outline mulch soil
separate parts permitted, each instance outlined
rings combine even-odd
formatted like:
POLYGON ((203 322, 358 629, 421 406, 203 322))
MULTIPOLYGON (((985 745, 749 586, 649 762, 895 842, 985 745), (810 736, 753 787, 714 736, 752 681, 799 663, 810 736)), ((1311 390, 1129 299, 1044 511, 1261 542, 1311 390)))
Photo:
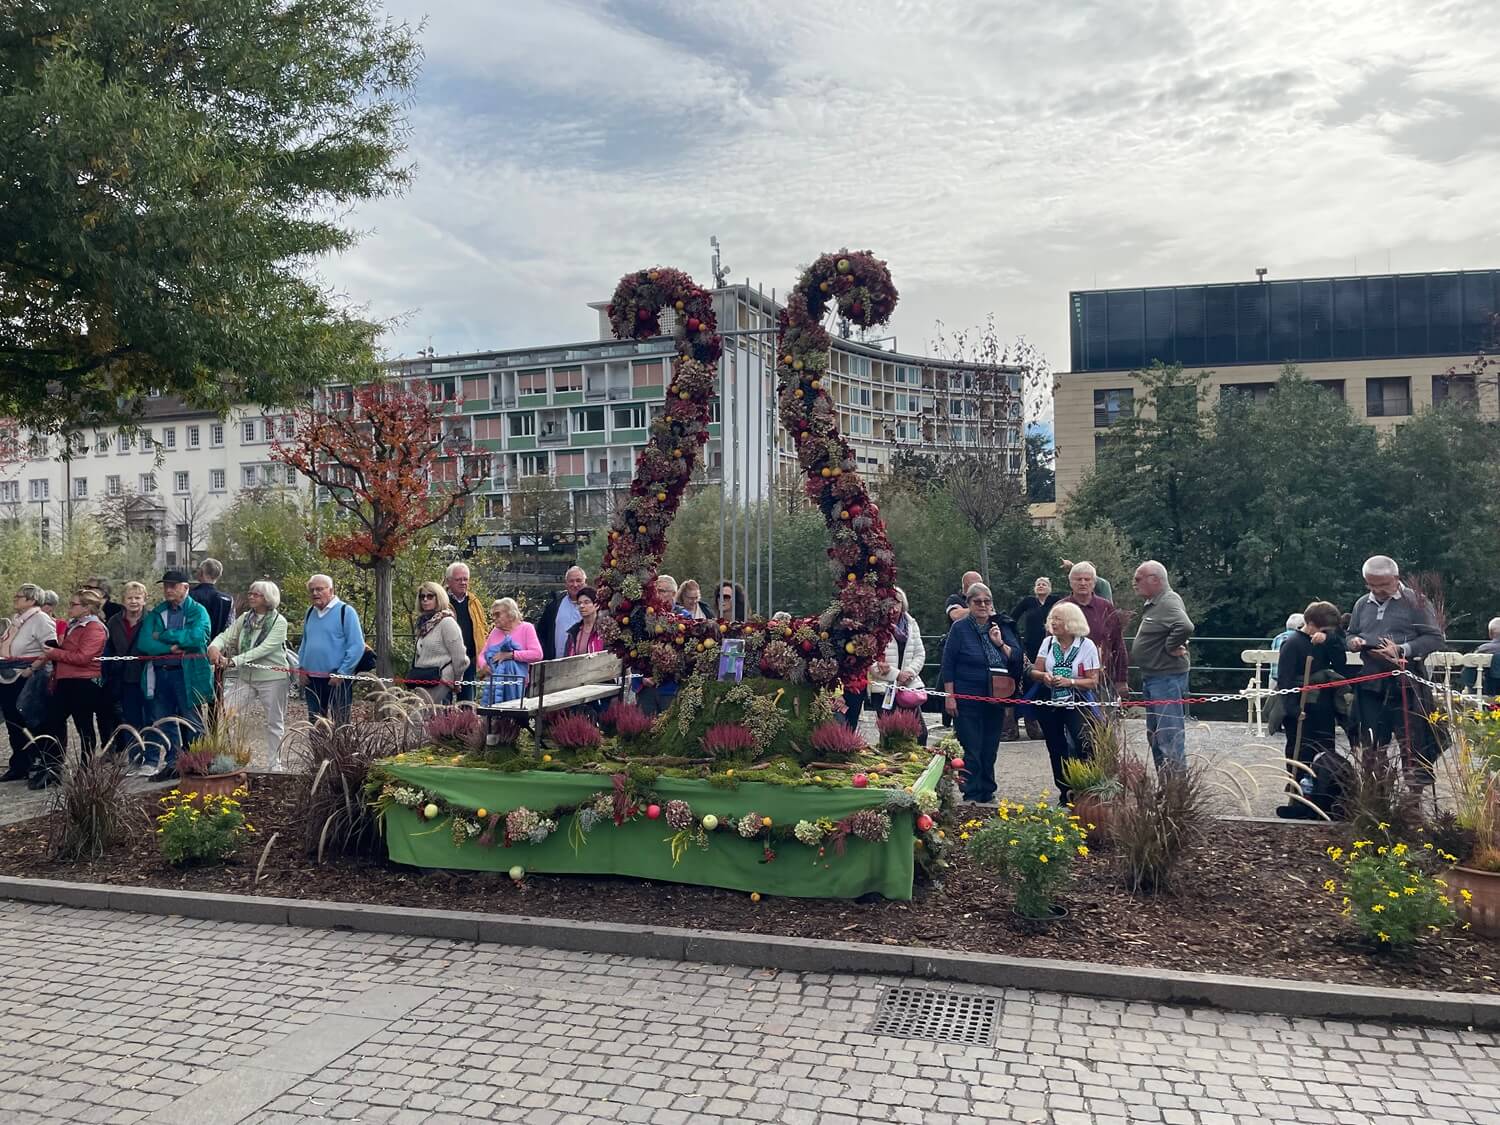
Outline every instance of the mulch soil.
MULTIPOLYGON (((1013 915, 1011 892, 968 862, 960 848, 941 889, 919 879, 912 902, 764 898, 755 904, 742 892, 623 878, 529 875, 519 887, 501 872, 424 871, 369 857, 333 857, 320 866, 299 852, 305 833, 295 814, 305 778, 256 775, 244 806, 258 834, 227 863, 174 870, 161 858, 144 815, 140 832, 98 860, 62 864, 48 859, 45 817, 0 828, 0 873, 72 881, 394 905, 406 908, 486 910, 504 914, 759 933, 807 939, 941 947, 958 951, 1290 978, 1317 982, 1500 993, 1500 943, 1453 930, 1422 940, 1407 954, 1378 951, 1362 939, 1321 886, 1336 871, 1323 852, 1339 836, 1337 827, 1220 822, 1184 862, 1173 893, 1135 898, 1125 890, 1114 857, 1103 846, 1075 865, 1075 879, 1060 900, 1070 914, 1040 928, 1013 915), (255 873, 264 842, 279 832, 258 884, 255 873)), ((154 795, 141 803, 145 814, 156 812, 154 795)))

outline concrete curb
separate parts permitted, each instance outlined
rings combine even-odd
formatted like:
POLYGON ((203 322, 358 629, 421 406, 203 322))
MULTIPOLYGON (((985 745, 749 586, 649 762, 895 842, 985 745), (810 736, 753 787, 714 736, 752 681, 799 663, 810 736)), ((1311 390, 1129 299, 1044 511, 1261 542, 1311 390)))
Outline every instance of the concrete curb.
POLYGON ((0 876, 0 899, 226 921, 399 934, 790 971, 873 974, 1084 995, 1108 999, 1281 1014, 1287 1016, 1457 1026, 1500 1031, 1500 996, 1326 984, 1279 979, 1182 972, 1058 960, 992 956, 921 947, 897 947, 837 941, 814 943, 779 936, 574 921, 462 911, 424 910, 419 913, 399 907, 88 884, 0 876))

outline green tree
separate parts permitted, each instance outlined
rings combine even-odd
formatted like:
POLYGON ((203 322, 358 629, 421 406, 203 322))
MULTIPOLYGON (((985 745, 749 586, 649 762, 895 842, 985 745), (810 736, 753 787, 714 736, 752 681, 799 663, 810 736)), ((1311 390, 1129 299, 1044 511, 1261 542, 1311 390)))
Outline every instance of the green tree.
POLYGON ((210 525, 208 553, 224 563, 223 587, 241 595, 253 581, 267 579, 274 581, 282 591, 282 613, 293 623, 299 623, 308 604, 304 587, 308 576, 324 568, 308 534, 312 522, 309 502, 306 495, 277 489, 257 489, 240 493, 232 504, 210 525))
POLYGON ((1055 501, 1055 455, 1050 436, 1044 432, 1029 430, 1024 437, 1027 493, 1027 500, 1031 503, 1045 503, 1055 501))
POLYGON ((132 419, 150 389, 180 394, 195 407, 223 410, 244 402, 292 404, 317 385, 343 378, 366 351, 370 330, 308 276, 309 261, 352 245, 355 232, 337 221, 355 202, 401 190, 409 172, 398 165, 405 129, 403 107, 418 66, 419 48, 411 28, 386 21, 374 0, 18 0, 0 7, 0 349, 0 413, 38 431, 132 419))

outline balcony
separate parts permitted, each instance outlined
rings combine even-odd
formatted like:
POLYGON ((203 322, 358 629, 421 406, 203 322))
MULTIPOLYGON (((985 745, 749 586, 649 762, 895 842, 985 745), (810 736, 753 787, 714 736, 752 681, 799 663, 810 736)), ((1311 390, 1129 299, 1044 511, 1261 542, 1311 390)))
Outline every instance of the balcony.
POLYGON ((585 482, 587 487, 604 487, 610 483, 611 474, 601 471, 592 471, 585 474, 585 482))
POLYGON ((634 476, 634 469, 626 468, 628 469, 611 469, 609 476, 609 484, 613 485, 628 484, 631 482, 634 476))
POLYGON ((570 439, 566 425, 554 425, 556 426, 543 427, 537 435, 537 443, 542 446, 549 446, 566 445, 570 439))

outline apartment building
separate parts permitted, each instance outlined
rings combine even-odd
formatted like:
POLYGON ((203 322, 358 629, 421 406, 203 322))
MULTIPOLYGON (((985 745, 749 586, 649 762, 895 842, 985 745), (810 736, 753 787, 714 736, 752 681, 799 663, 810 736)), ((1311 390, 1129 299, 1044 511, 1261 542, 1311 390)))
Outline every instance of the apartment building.
MULTIPOLYGON (((411 383, 425 382, 434 397, 458 400, 466 438, 489 456, 488 481, 480 493, 486 517, 503 522, 518 491, 544 484, 567 494, 574 529, 590 529, 608 521, 615 498, 629 484, 651 420, 663 411, 674 351, 670 335, 642 342, 614 340, 602 302, 595 302, 597 338, 582 342, 395 361, 389 369, 411 383)), ((874 478, 887 470, 898 449, 1001 449, 1019 480, 1023 474, 1021 372, 912 356, 854 339, 833 340, 827 386, 861 471, 874 478)), ((713 291, 724 345, 719 395, 713 406, 700 479, 720 482, 741 501, 759 501, 800 476, 791 439, 776 419, 774 346, 779 305, 747 284, 713 291)), ((673 330, 668 313, 662 329, 673 330)))
POLYGON ((1071 370, 1058 376, 1054 402, 1058 497, 1062 501, 1094 466, 1096 453, 1112 425, 1131 415, 1142 386, 1133 373, 1157 360, 1210 374, 1206 410, 1226 394, 1267 396, 1286 362, 1296 363, 1309 378, 1349 403, 1355 414, 1379 429, 1390 428, 1430 405, 1453 399, 1471 402, 1488 417, 1500 417, 1500 394, 1492 378, 1477 386, 1473 374, 1448 372, 1467 366, 1481 349, 1493 349, 1496 311, 1500 308, 1500 270, 1488 270, 1082 291, 1070 293, 1071 370))
POLYGON ((244 490, 299 487, 296 471, 270 459, 273 439, 291 434, 294 420, 285 412, 266 413, 248 406, 223 417, 192 409, 173 396, 148 397, 136 429, 113 427, 61 436, 22 435, 19 447, 25 458, 0 470, 0 515, 10 519, 34 519, 45 541, 73 521, 112 505, 120 506, 129 527, 152 530, 157 538, 157 563, 164 566, 187 565, 203 555, 210 523, 244 490))

